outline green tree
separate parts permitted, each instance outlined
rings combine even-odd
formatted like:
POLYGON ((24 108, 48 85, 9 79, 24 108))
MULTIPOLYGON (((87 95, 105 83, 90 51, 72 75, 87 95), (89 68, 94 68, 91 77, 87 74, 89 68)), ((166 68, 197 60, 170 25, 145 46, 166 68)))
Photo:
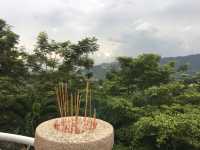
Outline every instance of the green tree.
POLYGON ((112 82, 112 84, 111 91, 113 87, 116 87, 122 89, 122 93, 126 92, 128 96, 136 90, 142 90, 149 87, 167 83, 173 80, 172 76, 174 72, 174 63, 170 62, 170 63, 164 65, 160 65, 160 56, 152 54, 144 54, 139 56, 136 58, 124 57, 120 57, 119 56, 118 61, 120 65, 120 71, 117 71, 110 73, 107 76, 107 80, 112 82))
POLYGON ((132 144, 133 145, 133 149, 138 149, 143 148, 155 150, 189 150, 187 149, 196 150, 200 148, 199 142, 200 143, 199 139, 200 135, 200 129, 199 125, 200 121, 199 115, 193 114, 179 114, 175 116, 172 116, 164 114, 160 114, 152 117, 144 117, 136 123, 134 124, 133 128, 133 132, 134 136, 132 144))
POLYGON ((38 35, 36 45, 34 49, 34 54, 30 55, 29 55, 28 59, 28 63, 29 67, 33 70, 31 71, 37 71, 35 72, 42 71, 47 71, 47 70, 49 66, 49 57, 51 57, 47 55, 51 55, 51 51, 52 49, 50 48, 50 44, 49 42, 47 33, 43 32, 40 32, 38 35))
POLYGON ((77 44, 61 44, 62 46, 62 54, 64 58, 63 65, 61 65, 60 69, 64 71, 73 71, 78 69, 81 67, 85 67, 87 70, 91 68, 93 65, 94 64, 92 60, 90 59, 89 58, 89 54, 94 52, 97 51, 99 47, 97 43, 97 39, 93 37, 94 38, 86 38, 80 41, 79 40, 77 44))
POLYGON ((6 75, 7 76, 17 77, 25 75, 26 71, 23 61, 21 58, 21 53, 18 51, 17 50, 16 43, 17 45, 19 36, 12 31, 10 27, 4 20, 0 19, 0 76, 6 75))

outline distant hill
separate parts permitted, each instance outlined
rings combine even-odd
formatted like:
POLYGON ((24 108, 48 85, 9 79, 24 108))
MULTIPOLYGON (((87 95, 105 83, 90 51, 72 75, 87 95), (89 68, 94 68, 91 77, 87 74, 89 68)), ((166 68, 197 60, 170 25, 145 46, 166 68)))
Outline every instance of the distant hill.
POLYGON ((161 60, 161 64, 164 64, 170 61, 175 61, 176 63, 176 67, 180 67, 178 66, 186 64, 190 65, 188 67, 188 73, 192 74, 196 72, 199 72, 200 70, 200 54, 196 54, 194 55, 182 56, 174 57, 170 57, 162 58, 161 60))
MULTIPOLYGON (((175 61, 176 63, 176 65, 177 69, 180 65, 189 64, 188 73, 192 74, 200 71, 200 54, 196 54, 194 55, 183 56, 173 57, 165 57, 161 59, 161 64, 164 64, 171 61, 175 61)), ((94 66, 94 68, 92 70, 93 73, 95 78, 100 79, 104 79, 107 72, 108 72, 112 69, 119 69, 119 64, 117 62, 114 62, 110 63, 103 63, 99 65, 94 66)))
POLYGON ((103 63, 99 65, 95 65, 92 70, 94 77, 98 79, 104 79, 107 72, 108 72, 113 69, 116 70, 118 70, 120 68, 118 62, 113 62, 111 63, 103 63))

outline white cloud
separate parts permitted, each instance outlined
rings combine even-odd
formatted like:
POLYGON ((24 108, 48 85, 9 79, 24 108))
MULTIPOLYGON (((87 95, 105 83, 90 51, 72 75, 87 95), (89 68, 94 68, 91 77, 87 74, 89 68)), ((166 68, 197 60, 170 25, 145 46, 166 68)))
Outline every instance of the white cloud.
POLYGON ((200 22, 199 18, 200 10, 200 1, 196 0, 170 0, 166 1, 156 0, 103 0, 88 0, 86 1, 80 0, 7 0, 5 1, 0 1, 0 16, 13 26, 13 30, 20 35, 21 44, 25 45, 30 50, 33 46, 38 32, 43 31, 48 32, 50 38, 60 41, 69 40, 76 41, 87 36, 95 36, 99 39, 100 49, 94 57, 97 63, 112 61, 116 57, 120 55, 134 56, 144 52, 152 52, 161 54, 163 56, 171 56, 192 54, 200 52, 200 45, 199 41, 200 37, 200 22))
POLYGON ((136 31, 146 31, 150 29, 151 29, 151 24, 147 22, 145 22, 141 24, 136 27, 136 31))
POLYGON ((141 22, 136 21, 135 25, 135 27, 136 25, 135 30, 140 32, 141 31, 145 32, 149 32, 153 34, 155 34, 157 31, 158 30, 157 27, 156 27, 152 24, 148 22, 142 22, 142 20, 139 21, 141 22))
POLYGON ((183 28, 183 31, 186 32, 192 30, 192 26, 187 26, 183 28))

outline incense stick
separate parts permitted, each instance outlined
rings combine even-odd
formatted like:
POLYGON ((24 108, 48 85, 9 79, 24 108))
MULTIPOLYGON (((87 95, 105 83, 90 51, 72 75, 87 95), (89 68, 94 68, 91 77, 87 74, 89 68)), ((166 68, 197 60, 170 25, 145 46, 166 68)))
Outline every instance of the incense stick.
POLYGON ((85 106, 85 117, 87 117, 87 113, 88 99, 88 92, 89 86, 89 82, 87 80, 86 85, 86 93, 85 106))
POLYGON ((92 98, 92 94, 91 91, 92 93, 91 89, 90 87, 90 91, 89 94, 90 92, 89 101, 89 114, 91 118, 91 110, 92 100, 91 96, 92 98))
POLYGON ((54 128, 62 132, 65 132, 75 134, 73 133, 78 134, 84 132, 88 130, 91 130, 96 128, 96 111, 94 108, 94 112, 92 117, 92 90, 90 86, 88 79, 86 83, 85 96, 85 106, 84 117, 82 117, 79 121, 79 117, 81 102, 81 97, 80 92, 79 90, 75 91, 69 90, 68 92, 68 87, 67 83, 59 83, 55 88, 56 96, 61 119, 60 121, 56 121, 54 125, 54 128), (88 114, 87 110, 88 112, 89 110, 89 116, 88 114), (66 116, 71 115, 68 117, 66 116))
POLYGON ((69 95, 68 94, 68 90, 67 83, 65 84, 66 90, 65 88, 66 98, 66 106, 67 116, 69 112, 69 107, 68 109, 69 106, 68 101, 69 95))
POLYGON ((71 116, 73 116, 73 94, 71 92, 71 116))

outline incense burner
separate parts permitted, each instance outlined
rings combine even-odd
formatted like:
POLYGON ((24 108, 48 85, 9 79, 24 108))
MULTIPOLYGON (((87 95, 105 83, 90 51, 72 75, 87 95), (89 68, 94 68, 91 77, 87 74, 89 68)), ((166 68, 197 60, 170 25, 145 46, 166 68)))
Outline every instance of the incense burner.
POLYGON ((84 96, 85 100, 81 98, 81 94, 79 90, 70 90, 67 85, 63 83, 59 84, 55 88, 57 99, 58 108, 60 113, 61 118, 57 118, 41 123, 36 129, 34 146, 36 150, 111 150, 113 146, 114 142, 114 131, 112 125, 102 120, 96 118, 96 111, 95 107, 93 112, 92 107, 91 89, 88 81, 86 84, 86 88, 84 96), (85 101, 84 110, 84 115, 80 116, 80 104, 85 101))
POLYGON ((91 122, 95 118, 84 117, 80 117, 79 115, 78 119, 80 122, 78 128, 74 125, 70 125, 71 123, 75 121, 76 117, 66 117, 53 119, 42 123, 37 127, 35 135, 35 141, 34 146, 36 150, 112 150, 112 149, 114 142, 114 131, 112 125, 102 120, 98 119, 95 120, 95 126, 94 124, 90 124, 91 122), (88 125, 87 125, 83 123, 88 123, 88 125), (54 125, 57 124, 57 126, 54 125), (57 123, 59 122, 60 124, 57 123))

